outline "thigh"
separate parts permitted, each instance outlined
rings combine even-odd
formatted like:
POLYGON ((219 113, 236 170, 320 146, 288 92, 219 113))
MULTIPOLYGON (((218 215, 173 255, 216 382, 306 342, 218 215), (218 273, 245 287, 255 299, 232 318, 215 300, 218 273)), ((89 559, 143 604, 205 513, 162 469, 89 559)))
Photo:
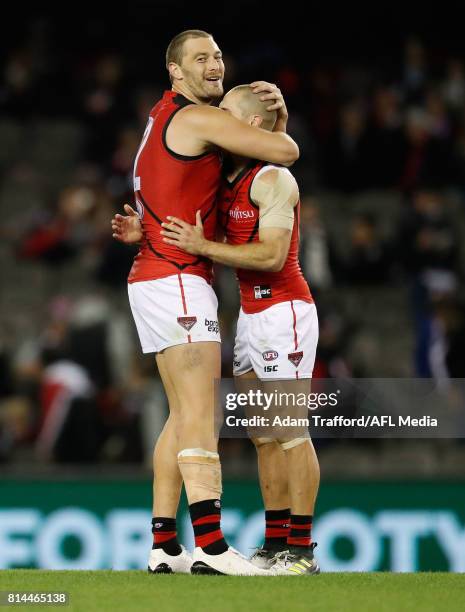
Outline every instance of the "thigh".
POLYGON ((170 347, 163 352, 164 362, 175 392, 177 400, 177 422, 180 428, 182 438, 181 443, 193 448, 199 447, 216 452, 218 434, 222 423, 221 403, 218 401, 219 393, 221 358, 220 344, 216 342, 198 342, 170 347))
POLYGON ((174 384, 171 377, 167 366, 165 362, 165 357, 163 353, 157 353, 156 357, 156 361, 159 372, 169 404, 170 417, 176 416, 179 410, 179 403, 174 384))
POLYGON ((196 342, 169 347, 163 351, 163 361, 165 368, 176 394, 177 399, 183 410, 202 404, 207 406, 213 405, 216 387, 220 380, 221 372, 221 355, 220 344, 216 342, 196 342))

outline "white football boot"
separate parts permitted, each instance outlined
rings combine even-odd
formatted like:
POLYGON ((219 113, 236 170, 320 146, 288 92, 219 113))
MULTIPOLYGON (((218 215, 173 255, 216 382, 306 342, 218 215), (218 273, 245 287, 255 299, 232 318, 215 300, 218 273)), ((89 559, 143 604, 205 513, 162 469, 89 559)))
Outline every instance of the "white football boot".
POLYGON ((168 554, 162 549, 152 549, 150 553, 148 567, 149 573, 158 574, 184 573, 186 574, 190 573, 191 568, 193 561, 191 556, 184 546, 181 546, 181 553, 173 556, 168 554))
POLYGON ((270 571, 255 566, 244 556, 232 547, 229 547, 227 551, 218 555, 211 555, 204 552, 202 548, 196 547, 193 553, 193 563, 191 569, 191 574, 204 575, 229 575, 252 576, 268 576, 272 575, 270 571))

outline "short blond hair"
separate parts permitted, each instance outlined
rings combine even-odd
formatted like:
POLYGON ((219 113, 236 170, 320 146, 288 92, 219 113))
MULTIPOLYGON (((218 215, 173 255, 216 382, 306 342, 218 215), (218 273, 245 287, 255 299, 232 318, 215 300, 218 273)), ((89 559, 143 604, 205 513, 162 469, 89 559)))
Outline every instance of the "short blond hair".
POLYGON ((166 53, 166 67, 168 68, 171 62, 181 65, 183 56, 183 50, 184 44, 187 40, 197 38, 213 38, 213 36, 205 31, 192 29, 184 31, 174 37, 168 45, 166 53))
POLYGON ((271 105, 273 101, 268 100, 264 101, 260 100, 260 94, 255 94, 248 84, 241 85, 238 85, 227 92, 228 94, 237 92, 240 96, 239 105, 243 113, 247 115, 255 114, 260 116, 262 119, 261 127, 266 130, 272 131, 275 125, 277 118, 277 111, 268 111, 267 107, 271 105))

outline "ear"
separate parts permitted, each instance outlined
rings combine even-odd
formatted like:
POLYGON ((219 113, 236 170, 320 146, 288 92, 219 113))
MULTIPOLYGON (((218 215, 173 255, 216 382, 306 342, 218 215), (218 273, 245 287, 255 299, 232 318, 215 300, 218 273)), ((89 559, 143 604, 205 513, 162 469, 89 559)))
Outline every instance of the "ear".
POLYGON ((182 70, 180 66, 174 62, 169 62, 168 67, 169 73, 172 80, 183 80, 183 75, 182 70))
POLYGON ((259 115, 252 115, 250 118, 250 125, 253 127, 260 127, 263 122, 263 118, 259 115))

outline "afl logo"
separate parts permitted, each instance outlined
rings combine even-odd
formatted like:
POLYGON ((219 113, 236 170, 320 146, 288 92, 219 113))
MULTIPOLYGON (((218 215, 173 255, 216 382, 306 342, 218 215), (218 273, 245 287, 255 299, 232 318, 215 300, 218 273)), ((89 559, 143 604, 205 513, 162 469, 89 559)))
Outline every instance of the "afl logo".
POLYGON ((262 356, 265 361, 272 361, 278 358, 278 352, 273 350, 269 350, 271 351, 266 351, 262 353, 262 356))

